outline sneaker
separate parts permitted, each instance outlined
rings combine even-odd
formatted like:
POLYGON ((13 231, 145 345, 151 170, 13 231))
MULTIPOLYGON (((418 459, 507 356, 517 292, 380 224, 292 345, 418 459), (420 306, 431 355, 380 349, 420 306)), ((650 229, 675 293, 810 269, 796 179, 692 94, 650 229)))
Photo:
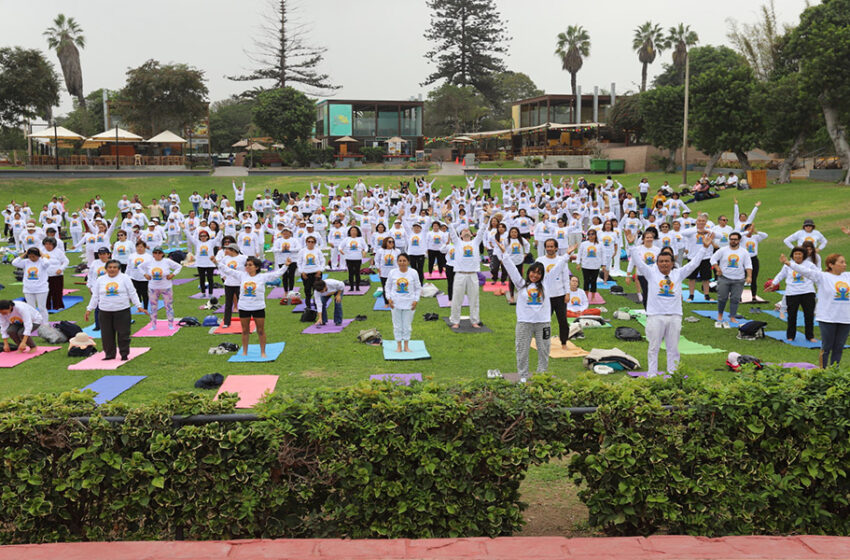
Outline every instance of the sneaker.
POLYGON ((688 298, 689 303, 694 301, 694 295, 692 294, 690 294, 688 298))
POLYGON ((730 329, 731 327, 729 323, 724 321, 725 322, 721 322, 721 328, 726 329, 730 329))
POLYGON ((723 328, 723 323, 720 321, 715 321, 714 325, 716 329, 717 328, 723 328))

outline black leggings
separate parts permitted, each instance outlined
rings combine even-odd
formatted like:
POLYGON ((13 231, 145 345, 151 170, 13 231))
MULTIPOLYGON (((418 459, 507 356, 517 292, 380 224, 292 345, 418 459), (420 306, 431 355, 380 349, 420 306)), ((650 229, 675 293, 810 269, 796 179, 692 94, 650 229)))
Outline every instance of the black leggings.
POLYGON ((208 290, 209 295, 212 296, 213 292, 214 280, 213 281, 215 268, 213 267, 198 267, 198 272, 200 284, 200 289, 202 293, 208 290))
POLYGON ((445 266, 445 255, 439 250, 432 250, 428 249, 428 270, 429 272, 433 271, 434 267, 434 263, 436 263, 438 267, 438 270, 441 274, 444 270, 445 266))
POLYGON ((408 255, 410 264, 410 267, 417 271, 420 281, 420 285, 424 284, 424 273, 425 255, 408 255))
POLYGON ((314 304, 312 300, 313 292, 314 288, 313 287, 315 281, 322 277, 321 272, 311 272, 305 273, 305 277, 302 277, 305 292, 303 300, 307 308, 313 308, 314 304))
POLYGON ((346 265, 348 272, 348 280, 351 291, 358 290, 361 278, 361 274, 362 260, 350 260, 346 259, 346 265))
POLYGON ((225 285, 225 291, 224 318, 223 322, 224 326, 230 326, 234 304, 236 302, 238 302, 238 297, 240 289, 240 286, 229 286, 225 285))
MULTIPOLYGON (((509 279, 509 290, 511 298, 514 298, 515 288, 513 281, 509 279)), ((521 277, 523 274, 524 263, 519 263, 521 264, 516 265, 516 267, 521 277)), ((503 271, 504 270, 504 266, 502 266, 503 271)))
POLYGON ((385 277, 380 277, 381 286, 382 292, 382 296, 384 300, 385 306, 388 305, 388 302, 386 294, 386 282, 387 278, 385 277))
POLYGON ((501 266, 501 262, 499 258, 495 256, 495 254, 491 252, 490 259, 490 264, 491 278, 494 283, 500 280, 500 270, 501 272, 501 282, 507 281, 507 272, 505 268, 501 266))
POLYGON ((550 301, 551 311, 555 313, 559 327, 559 338, 562 346, 567 343, 569 332, 569 328, 566 303, 564 295, 558 296, 550 297, 550 301))
POLYGON ((454 267, 447 264, 445 269, 447 280, 447 294, 451 302, 453 293, 453 282, 455 275, 454 271, 454 267))
POLYGON ((758 275, 760 266, 758 256, 752 256, 751 259, 752 264, 751 283, 750 288, 754 300, 758 290, 758 275))
POLYGON ((583 291, 593 293, 597 292, 597 281, 599 273, 599 269, 590 269, 582 268, 583 287, 583 291))
POLYGON ((137 292, 139 298, 143 305, 143 308, 147 310, 149 307, 148 281, 131 280, 137 292))
POLYGON ((806 339, 810 340, 814 338, 814 313, 816 302, 815 292, 813 292, 797 295, 786 295, 787 318, 786 338, 791 340, 795 339, 797 331, 797 321, 798 309, 802 307, 804 318, 806 339))
POLYGON ((648 282, 644 276, 639 276, 637 277, 640 288, 642 296, 642 303, 645 310, 647 306, 648 288, 648 282))
POLYGON ((282 267, 286 267, 287 271, 283 275, 281 279, 281 283, 283 288, 285 292, 289 293, 293 290, 296 278, 296 274, 297 264, 295 263, 288 264, 290 265, 283 264, 282 267))

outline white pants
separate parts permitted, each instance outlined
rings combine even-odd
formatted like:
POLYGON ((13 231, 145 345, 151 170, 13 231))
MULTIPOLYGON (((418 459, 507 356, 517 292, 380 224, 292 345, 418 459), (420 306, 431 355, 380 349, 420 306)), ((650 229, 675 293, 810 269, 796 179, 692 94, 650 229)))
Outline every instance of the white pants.
POLYGON ((46 306, 46 302, 48 295, 48 291, 43 293, 25 293, 24 295, 27 304, 39 310, 42 318, 41 324, 48 324, 48 311, 46 306))
POLYGON ((391 310, 392 321, 393 325, 394 337, 397 342, 404 341, 410 341, 411 337, 413 319, 415 314, 415 310, 409 309, 401 309, 395 308, 391 310))
POLYGON ((479 308, 479 292, 478 275, 475 273, 455 272, 451 308, 450 320, 451 324, 459 324, 464 294, 468 297, 471 323, 480 323, 479 308))
POLYGON ((667 372, 672 373, 677 369, 680 357, 678 347, 682 324, 682 315, 647 315, 646 334, 649 343, 648 356, 648 373, 653 374, 658 373, 658 355, 662 342, 666 343, 667 365, 667 372))

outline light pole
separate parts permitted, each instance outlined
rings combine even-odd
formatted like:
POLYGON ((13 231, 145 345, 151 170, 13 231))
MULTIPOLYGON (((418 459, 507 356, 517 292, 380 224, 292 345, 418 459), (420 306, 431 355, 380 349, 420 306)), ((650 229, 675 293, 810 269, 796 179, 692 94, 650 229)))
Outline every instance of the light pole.
POLYGON ((689 101, 689 54, 688 50, 685 50, 685 70, 684 109, 684 120, 683 133, 682 156, 682 185, 688 185, 687 161, 688 139, 688 123, 689 101))

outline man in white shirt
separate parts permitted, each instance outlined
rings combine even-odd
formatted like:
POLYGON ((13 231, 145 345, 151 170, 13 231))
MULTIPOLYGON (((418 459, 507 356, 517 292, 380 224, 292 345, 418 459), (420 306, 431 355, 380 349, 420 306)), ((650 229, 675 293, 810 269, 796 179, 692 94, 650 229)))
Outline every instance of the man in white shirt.
POLYGON ((750 255, 744 248, 740 246, 741 236, 740 232, 734 232, 729 235, 729 246, 717 250, 711 258, 711 263, 715 268, 717 275, 718 318, 715 324, 715 328, 729 328, 729 324, 723 321, 723 315, 727 301, 730 301, 729 313, 731 320, 735 318, 745 283, 751 282, 752 266, 750 255))
POLYGON ((244 211, 245 190, 245 182, 243 181, 241 186, 236 185, 235 181, 233 181, 232 184, 234 192, 234 196, 235 208, 238 214, 244 211))

